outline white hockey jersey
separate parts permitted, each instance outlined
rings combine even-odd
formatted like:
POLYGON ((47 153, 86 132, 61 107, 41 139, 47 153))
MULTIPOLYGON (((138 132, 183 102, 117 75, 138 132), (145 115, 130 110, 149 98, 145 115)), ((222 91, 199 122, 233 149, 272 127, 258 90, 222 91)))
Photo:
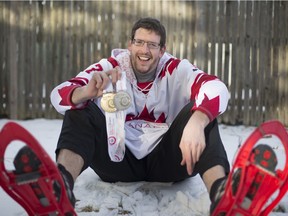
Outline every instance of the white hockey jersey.
MULTIPOLYGON (((186 59, 180 60, 166 53, 162 57, 157 68, 156 77, 154 81, 150 83, 138 83, 132 69, 130 59, 130 54, 128 50, 124 49, 116 49, 112 51, 112 56, 107 59, 103 59, 96 63, 90 66, 85 70, 81 72, 74 78, 55 87, 51 93, 51 101, 56 110, 62 114, 67 110, 72 109, 80 109, 85 107, 88 102, 76 105, 71 103, 71 95, 74 89, 87 84, 91 78, 93 73, 110 70, 114 67, 119 66, 121 70, 126 72, 127 82, 127 92, 131 95, 132 102, 126 113, 125 131, 126 135, 125 143, 132 153, 139 159, 143 158, 152 151, 161 139, 161 138, 182 108, 191 101, 195 101, 192 110, 199 110, 207 114, 211 121, 225 111, 228 103, 229 95, 227 88, 217 77, 207 74, 197 68, 186 59)), ((101 97, 93 100, 101 110, 100 101, 101 97)))

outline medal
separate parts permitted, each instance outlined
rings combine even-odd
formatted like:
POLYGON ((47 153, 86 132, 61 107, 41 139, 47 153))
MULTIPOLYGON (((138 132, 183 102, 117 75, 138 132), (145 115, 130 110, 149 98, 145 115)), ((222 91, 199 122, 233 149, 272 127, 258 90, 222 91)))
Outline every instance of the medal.
POLYGON ((117 92, 114 97, 114 104, 117 110, 126 110, 131 104, 131 100, 130 96, 127 92, 122 90, 122 91, 117 92))
POLYGON ((115 93, 113 93, 109 92, 111 93, 106 93, 102 96, 100 104, 102 108, 105 112, 110 112, 108 113, 116 112, 117 110, 115 106, 114 101, 115 93))
POLYGON ((125 127, 126 109, 130 107, 132 100, 130 96, 126 91, 126 73, 122 72, 121 79, 116 82, 116 85, 113 85, 111 81, 103 92, 103 96, 100 100, 100 105, 104 112, 106 120, 106 125, 108 152, 110 159, 114 162, 118 162, 122 161, 125 155, 125 127))

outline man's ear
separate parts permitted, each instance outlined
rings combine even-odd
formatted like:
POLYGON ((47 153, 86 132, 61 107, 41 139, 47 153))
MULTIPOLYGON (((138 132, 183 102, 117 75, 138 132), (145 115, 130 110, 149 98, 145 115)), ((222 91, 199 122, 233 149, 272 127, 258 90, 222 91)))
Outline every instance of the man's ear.
POLYGON ((164 46, 160 48, 161 56, 163 56, 166 51, 166 45, 164 45, 164 46))
POLYGON ((129 51, 131 51, 132 41, 130 39, 128 42, 128 46, 127 46, 129 51))

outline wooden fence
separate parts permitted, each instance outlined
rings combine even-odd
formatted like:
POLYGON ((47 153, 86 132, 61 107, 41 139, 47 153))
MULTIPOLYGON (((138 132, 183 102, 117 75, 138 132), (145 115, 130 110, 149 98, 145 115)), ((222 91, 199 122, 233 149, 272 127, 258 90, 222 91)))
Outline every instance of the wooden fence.
POLYGON ((72 77, 88 66, 104 57, 109 57, 111 50, 116 47, 125 48, 129 37, 131 27, 134 21, 140 17, 152 16, 162 20, 168 31, 167 44, 168 51, 179 58, 187 58, 207 73, 216 75, 223 80, 228 87, 231 94, 228 110, 220 117, 220 122, 230 124, 256 125, 268 119, 279 119, 288 127, 288 2, 282 1, 156 1, 149 0, 144 1, 31 1, 14 1, 0 2, 0 117, 16 119, 39 118, 61 118, 50 104, 49 94, 54 86, 72 77))

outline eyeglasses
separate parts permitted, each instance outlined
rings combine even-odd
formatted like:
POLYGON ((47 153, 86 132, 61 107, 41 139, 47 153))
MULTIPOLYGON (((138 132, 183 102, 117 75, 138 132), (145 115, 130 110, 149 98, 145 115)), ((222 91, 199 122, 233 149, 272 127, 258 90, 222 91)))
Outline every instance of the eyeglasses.
POLYGON ((142 39, 133 39, 132 42, 135 46, 142 46, 140 47, 144 46, 145 43, 147 43, 148 48, 151 49, 158 49, 160 47, 160 43, 153 42, 141 40, 142 39))

